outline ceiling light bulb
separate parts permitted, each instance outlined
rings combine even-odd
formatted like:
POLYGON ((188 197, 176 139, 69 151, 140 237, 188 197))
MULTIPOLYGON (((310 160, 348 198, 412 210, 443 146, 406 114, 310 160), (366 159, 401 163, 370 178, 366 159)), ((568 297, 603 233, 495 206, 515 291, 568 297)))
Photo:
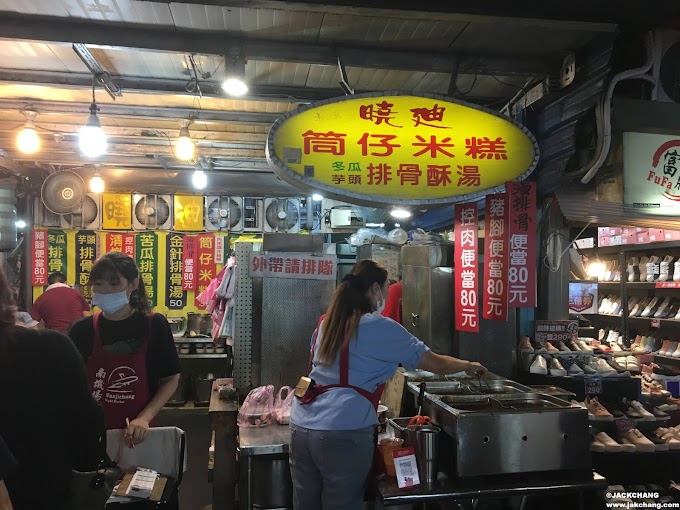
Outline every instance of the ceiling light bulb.
POLYGON ((392 217, 399 219, 406 219, 411 217, 412 213, 408 210, 401 208, 394 208, 396 209, 392 209, 390 213, 392 217))
POLYGON ((603 278, 605 273, 606 268, 604 263, 598 260, 597 260, 588 264, 586 271, 589 277, 593 278, 597 278, 599 280, 603 278))
POLYGON ((181 128, 178 139, 175 146, 175 154, 178 159, 185 161, 189 161, 194 159, 195 149, 194 143, 191 139, 188 127, 185 126, 181 128))
POLYGON ((231 96, 242 96, 248 92, 248 87, 246 83, 241 79, 236 77, 231 77, 224 80, 222 87, 225 93, 231 96))
POLYGON ((38 151, 40 147, 40 140, 32 120, 28 120, 23 128, 20 132, 17 139, 17 146, 22 153, 30 154, 38 151))
POLYGON ((204 189, 207 185, 207 175, 201 170, 196 170, 192 176, 192 182, 193 186, 197 189, 204 189))
POLYGON ((323 196, 317 193, 314 193, 312 196, 312 200, 316 202, 323 200, 323 196))
POLYGON ((79 136, 79 146, 80 150, 86 157, 95 158, 100 156, 106 152, 107 144, 106 137, 96 113, 97 109, 95 101, 90 105, 90 115, 86 124, 80 129, 79 136))
POLYGON ((98 171, 96 171, 94 175, 90 180, 89 185, 91 193, 96 193, 98 194, 103 192, 105 188, 105 184, 98 171))
POLYGON ((27 224, 26 223, 24 220, 17 220, 15 223, 16 228, 21 229, 25 228, 27 224))

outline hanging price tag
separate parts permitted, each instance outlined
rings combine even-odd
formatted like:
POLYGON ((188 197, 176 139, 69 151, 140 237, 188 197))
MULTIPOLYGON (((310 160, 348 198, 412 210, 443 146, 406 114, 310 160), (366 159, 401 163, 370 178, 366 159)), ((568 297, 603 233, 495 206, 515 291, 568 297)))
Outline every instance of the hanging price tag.
POLYGON ((627 418, 620 418, 615 420, 616 425, 618 433, 622 434, 636 428, 635 421, 627 418))
POLYGON ((585 395, 600 395, 603 393, 602 386, 602 380, 598 378, 585 379, 585 395))

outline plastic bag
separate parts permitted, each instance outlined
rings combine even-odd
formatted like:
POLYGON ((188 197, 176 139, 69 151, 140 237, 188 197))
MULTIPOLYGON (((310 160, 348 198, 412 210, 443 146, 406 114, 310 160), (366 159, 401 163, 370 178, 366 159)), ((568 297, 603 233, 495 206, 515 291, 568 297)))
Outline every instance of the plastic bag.
POLYGON ((277 423, 284 425, 289 423, 291 410, 294 398, 295 398, 294 391, 290 386, 282 386, 277 394, 274 406, 274 412, 277 423), (285 398, 281 395, 286 391, 285 398))
POLYGON ((237 422, 240 427, 262 427, 270 425, 275 422, 274 407, 274 385, 268 385, 256 388, 250 391, 245 400, 238 414, 237 422))

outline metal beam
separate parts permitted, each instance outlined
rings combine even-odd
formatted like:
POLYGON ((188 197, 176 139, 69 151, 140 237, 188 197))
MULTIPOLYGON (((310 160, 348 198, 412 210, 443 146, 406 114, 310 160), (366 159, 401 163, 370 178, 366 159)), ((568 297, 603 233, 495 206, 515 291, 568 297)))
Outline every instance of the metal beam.
MULTIPOLYGON (((226 122, 234 124, 259 125, 265 125, 270 126, 281 115, 268 113, 196 109, 188 108, 144 106, 107 103, 100 105, 101 110, 99 115, 103 117, 117 117, 147 119, 151 118, 160 119, 187 119, 207 121, 226 122)), ((85 103, 36 100, 0 99, 0 110, 11 110, 15 111, 23 104, 30 103, 39 113, 66 114, 78 114, 87 115, 88 107, 85 103)))
MULTIPOLYGON (((99 82, 115 102, 117 96, 118 97, 122 95, 120 87, 111 81, 109 72, 104 69, 84 44, 80 43, 73 43, 72 48, 81 60, 91 72, 95 80, 99 82)), ((93 85, 93 93, 94 91, 94 83, 93 85)))
POLYGON ((143 49, 161 51, 222 55, 229 46, 238 45, 248 60, 295 62, 323 65, 337 65, 337 57, 341 57, 344 64, 349 67, 438 72, 450 73, 454 65, 458 65, 459 72, 463 73, 505 76, 529 76, 549 74, 556 62, 540 58, 506 58, 478 55, 461 55, 453 53, 411 51, 364 45, 311 44, 284 40, 280 41, 251 38, 214 31, 186 32, 153 26, 133 26, 116 23, 99 23, 66 18, 27 16, 4 13, 0 19, 0 36, 7 39, 21 39, 64 44, 77 43, 106 47, 143 49))

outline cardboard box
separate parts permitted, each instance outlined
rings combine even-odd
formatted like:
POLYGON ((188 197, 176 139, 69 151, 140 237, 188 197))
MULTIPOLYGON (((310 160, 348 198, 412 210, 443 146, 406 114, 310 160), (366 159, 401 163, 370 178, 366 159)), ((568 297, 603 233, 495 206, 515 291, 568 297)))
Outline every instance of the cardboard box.
POLYGON ((637 234, 633 232, 629 232, 631 233, 624 233, 621 237, 621 244, 624 245, 632 245, 637 244, 637 234))
POLYGON ((649 242, 653 243, 654 242, 660 242, 664 241, 664 230, 662 229, 649 229, 649 242))
POLYGON ((680 231, 672 230, 664 230, 664 239, 667 241, 675 241, 680 240, 680 231))
POLYGON ((598 237, 609 237, 610 235, 610 227, 598 227, 598 237))
POLYGON ((598 239, 598 246, 600 247, 604 247, 611 246, 611 238, 608 236, 600 236, 598 239))
POLYGON ((649 229, 645 227, 643 228, 637 228, 635 229, 636 233, 647 233, 649 229))
POLYGON ((637 233, 637 244, 648 244, 650 241, 650 237, 648 232, 637 233))
POLYGON ((635 228, 623 228, 623 235, 626 235, 631 233, 635 234, 637 233, 635 228))
POLYGON ((618 246, 622 244, 622 235, 614 235, 610 237, 610 245, 613 246, 618 246))
POLYGON ((618 227, 610 227, 610 236, 619 236, 623 234, 623 229, 618 227))

